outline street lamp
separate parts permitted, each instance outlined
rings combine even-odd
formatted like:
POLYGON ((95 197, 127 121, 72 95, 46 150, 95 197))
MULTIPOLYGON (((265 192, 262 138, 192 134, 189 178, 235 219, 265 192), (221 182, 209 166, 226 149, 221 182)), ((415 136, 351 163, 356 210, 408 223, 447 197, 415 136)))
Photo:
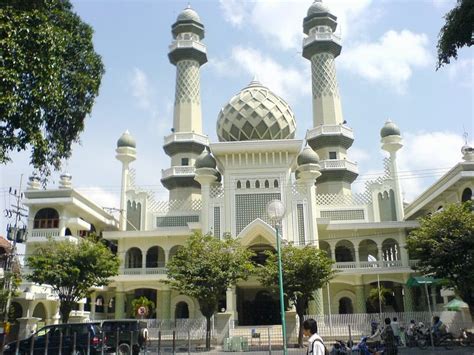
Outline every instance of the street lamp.
POLYGON ((282 327, 283 347, 283 354, 287 355, 286 325, 285 314, 284 298, 283 285, 281 251, 281 245, 279 232, 279 228, 281 225, 281 221, 285 213, 285 208, 282 202, 278 200, 271 200, 267 206, 267 212, 268 216, 271 221, 275 222, 276 238, 277 247, 278 265, 279 292, 280 298, 280 307, 282 327))

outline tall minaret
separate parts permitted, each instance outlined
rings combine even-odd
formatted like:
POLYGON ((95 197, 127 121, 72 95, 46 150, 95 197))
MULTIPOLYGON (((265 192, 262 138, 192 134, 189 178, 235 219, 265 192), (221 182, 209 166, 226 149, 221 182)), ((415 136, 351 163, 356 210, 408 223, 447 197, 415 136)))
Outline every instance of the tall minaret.
POLYGON ((388 152, 390 156, 390 176, 394 182, 395 191, 394 191, 396 215, 396 220, 401 221, 404 219, 404 215, 403 196, 398 172, 397 155, 397 151, 403 147, 401 133, 397 125, 390 120, 387 120, 380 132, 381 137, 382 149, 388 152))
POLYGON ((121 184, 120 207, 120 213, 119 228, 122 232, 126 230, 127 222, 127 210, 126 193, 128 189, 129 171, 129 167, 130 163, 136 160, 136 143, 134 138, 130 134, 127 129, 117 141, 116 155, 116 159, 122 163, 122 179, 121 184))
POLYGON ((308 131, 306 138, 309 144, 319 155, 322 175, 317 179, 318 193, 338 193, 351 194, 351 184, 358 175, 357 165, 347 159, 347 150, 352 144, 354 139, 352 129, 346 125, 346 121, 343 119, 340 96, 336 76, 335 59, 341 52, 340 38, 334 34, 337 24, 337 17, 330 13, 327 7, 322 4, 321 0, 316 0, 309 9, 303 23, 303 30, 307 36, 303 41, 303 57, 311 61, 313 109, 313 128, 308 131))
POLYGON ((208 144, 208 138, 202 134, 201 100, 200 95, 200 66, 207 62, 206 46, 200 41, 204 38, 204 27, 197 13, 189 6, 179 14, 176 21, 172 26, 173 41, 168 56, 171 63, 176 66, 176 85, 172 134, 166 137, 164 141, 164 149, 167 155, 171 157, 171 168, 163 170, 161 182, 170 192, 169 200, 186 200, 200 197, 200 184, 194 179, 195 171, 194 164, 195 160, 208 144))

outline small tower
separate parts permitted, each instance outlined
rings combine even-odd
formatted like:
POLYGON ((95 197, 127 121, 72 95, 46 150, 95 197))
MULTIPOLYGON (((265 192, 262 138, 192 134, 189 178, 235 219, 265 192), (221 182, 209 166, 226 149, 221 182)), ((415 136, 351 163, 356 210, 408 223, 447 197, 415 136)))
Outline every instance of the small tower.
POLYGON ((122 163, 122 174, 121 189, 120 208, 120 212, 119 229, 123 231, 126 230, 127 213, 126 208, 127 204, 126 199, 126 193, 128 189, 129 164, 135 160, 136 160, 136 143, 134 138, 130 134, 127 129, 117 141, 116 155, 116 159, 122 163))
POLYGON ((182 200, 200 198, 200 187, 198 182, 194 180, 194 161, 208 144, 208 138, 202 134, 202 122, 200 90, 200 67, 207 62, 206 46, 200 41, 204 38, 204 27, 198 14, 189 6, 178 15, 176 22, 172 26, 173 43, 169 46, 170 51, 168 55, 170 62, 176 66, 176 85, 172 134, 165 137, 164 150, 171 159, 171 168, 163 170, 161 182, 170 192, 170 200, 182 200))
POLYGON ((404 213, 402 191, 400 182, 400 178, 398 174, 397 157, 397 151, 403 147, 402 138, 400 134, 400 130, 395 123, 388 119, 385 124, 382 128, 380 132, 382 147, 383 150, 387 151, 390 155, 390 176, 393 180, 395 184, 395 189, 394 193, 395 197, 396 215, 398 222, 404 219, 404 213))
POLYGON ((303 41, 303 57, 310 60, 312 77, 313 128, 308 131, 306 138, 310 146, 314 149, 321 159, 320 163, 322 176, 318 180, 318 193, 351 193, 351 184, 358 175, 357 165, 347 159, 347 150, 352 144, 354 139, 352 129, 347 126, 342 114, 341 103, 336 74, 335 59, 341 52, 340 38, 334 32, 337 26, 337 17, 330 13, 327 7, 323 5, 321 0, 315 0, 308 10, 307 15, 303 21, 303 29, 306 36, 303 41))

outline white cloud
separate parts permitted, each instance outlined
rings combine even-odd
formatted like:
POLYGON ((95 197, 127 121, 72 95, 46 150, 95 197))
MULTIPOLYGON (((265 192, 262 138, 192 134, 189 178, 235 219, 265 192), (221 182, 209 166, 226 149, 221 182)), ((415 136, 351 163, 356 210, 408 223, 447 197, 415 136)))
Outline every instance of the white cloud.
POLYGON ((473 76, 474 64, 474 59, 461 59, 457 60, 454 60, 448 65, 444 67, 447 69, 448 76, 450 80, 458 82, 460 86, 468 88, 472 88, 473 86, 474 74, 473 76))
POLYGON ((257 75, 259 81, 277 94, 285 98, 294 98, 299 95, 306 95, 310 93, 311 89, 309 67, 284 66, 269 57, 264 55, 257 49, 245 47, 237 46, 232 49, 231 58, 227 60, 215 60, 210 63, 220 75, 227 76, 234 76, 244 74, 248 75, 248 81, 249 83, 253 76, 257 75))
POLYGON ((432 0, 432 3, 435 8, 440 10, 442 11, 446 11, 454 7, 456 3, 456 0, 432 0))
POLYGON ((366 161, 371 158, 371 157, 370 153, 363 149, 354 146, 350 148, 349 153, 349 159, 352 161, 359 163, 366 161))
POLYGON ((132 95, 137 99, 137 103, 139 107, 145 110, 150 110, 153 108, 152 89, 148 78, 144 72, 140 69, 135 67, 131 77, 130 84, 132 91, 132 95))
POLYGON ((350 48, 346 48, 338 63, 340 64, 342 68, 375 83, 379 83, 390 86, 400 93, 405 91, 408 80, 410 79, 415 68, 422 68, 434 64, 433 58, 431 56, 428 49, 429 42, 426 35, 414 33, 408 30, 403 30, 400 32, 390 30, 383 35, 377 42, 362 42, 350 48))
POLYGON ((401 178, 401 182, 406 201, 411 201, 418 196, 432 184, 438 178, 456 164, 462 160, 461 148, 464 144, 464 139, 461 135, 450 132, 418 132, 413 134, 409 133, 404 133, 403 138, 404 147, 400 150, 398 157, 398 162, 401 178))
MULTIPOLYGON (((254 27, 259 33, 268 39, 275 41, 276 45, 284 49, 301 50, 301 44, 303 36, 302 23, 307 11, 311 4, 311 1, 305 0, 279 1, 273 0, 266 0, 251 2, 244 0, 220 0, 220 5, 226 20, 236 27, 241 27, 245 25, 254 27)), ((368 8, 373 0, 332 0, 328 6, 333 14, 335 14, 338 18, 339 29, 344 37, 349 37, 359 34, 358 28, 364 25, 367 21, 371 21, 376 17, 378 13, 374 11, 371 14, 370 19, 366 18, 362 19, 359 15, 368 8)))

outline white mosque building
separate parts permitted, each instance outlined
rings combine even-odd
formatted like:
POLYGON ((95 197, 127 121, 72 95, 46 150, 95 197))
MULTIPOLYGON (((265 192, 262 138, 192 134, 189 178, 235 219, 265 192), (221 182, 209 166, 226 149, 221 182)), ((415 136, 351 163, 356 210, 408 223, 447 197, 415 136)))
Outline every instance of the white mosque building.
MULTIPOLYGON (((327 287, 317 291, 309 309, 310 314, 366 313, 375 311, 367 300, 371 288, 376 287, 377 279, 394 293, 387 300, 386 310, 395 311, 426 310, 426 299, 420 291, 406 286, 416 261, 411 260, 405 248, 406 235, 418 225, 416 218, 436 210, 445 203, 471 199, 474 186, 474 157, 472 149, 463 149, 464 159, 412 203, 404 206, 397 168, 397 152, 403 147, 401 131, 389 120, 380 129, 381 149, 389 154, 382 163, 386 175, 367 184, 365 193, 353 193, 351 185, 358 177, 358 165, 349 159, 348 152, 354 140, 354 133, 344 120, 334 62, 341 51, 341 40, 335 33, 337 18, 318 0, 311 5, 303 22, 303 55, 311 64, 313 126, 303 139, 295 139, 296 118, 285 100, 254 79, 218 111, 217 126, 218 142, 210 142, 202 127, 200 88, 200 67, 207 62, 206 46, 203 42, 205 30, 198 14, 189 7, 181 12, 172 26, 172 38, 168 58, 176 68, 176 85, 172 134, 164 138, 163 149, 170 158, 170 167, 162 172, 161 182, 169 192, 169 201, 156 201, 152 195, 134 185, 133 161, 138 158, 135 139, 126 131, 117 142, 116 157, 122 165, 121 214, 119 221, 73 188, 70 174, 62 174, 59 187, 42 190, 36 177, 30 179, 25 201, 29 208, 27 254, 49 237, 74 242, 90 231, 95 231, 114 244, 122 262, 119 273, 107 287, 95 290, 85 304, 81 304, 72 317, 97 319, 129 317, 131 300, 143 295, 155 302, 156 310, 152 317, 166 320, 201 317, 197 301, 173 291, 166 284, 166 264, 194 232, 210 233, 219 239, 228 234, 256 253, 255 262, 260 262, 263 251, 276 248, 275 229, 266 212, 266 205, 273 199, 281 200, 286 210, 282 223, 282 239, 296 245, 316 245, 335 260, 334 268, 340 271, 327 287)), ((220 310, 222 315, 242 325, 279 324, 278 298, 251 277, 222 295, 220 310)), ((15 300, 19 322, 25 327, 38 321, 48 323, 59 321, 57 299, 48 286, 34 285, 24 282, 21 287, 22 292, 15 300)), ((432 289, 433 304, 442 304, 443 300, 437 289, 432 289)))

